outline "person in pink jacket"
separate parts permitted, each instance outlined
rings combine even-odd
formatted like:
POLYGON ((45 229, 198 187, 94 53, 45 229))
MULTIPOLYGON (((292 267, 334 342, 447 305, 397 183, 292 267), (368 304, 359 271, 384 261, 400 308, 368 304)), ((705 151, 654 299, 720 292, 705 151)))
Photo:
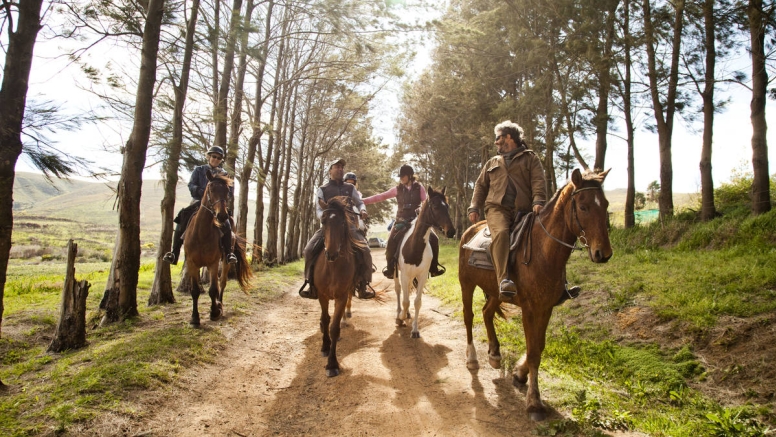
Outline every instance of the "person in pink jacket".
MULTIPOLYGON (((419 207, 426 198, 426 191, 423 185, 417 181, 414 175, 414 169, 410 166, 405 164, 399 170, 400 183, 387 191, 362 199, 365 205, 376 203, 390 199, 395 198, 398 204, 397 214, 386 246, 386 266, 383 270, 383 274, 390 279, 394 279, 396 261, 398 257, 398 250, 404 234, 410 226, 410 222, 416 218, 419 207)), ((429 238, 433 255, 429 273, 433 277, 443 274, 446 270, 438 261, 439 244, 437 235, 432 231, 429 238)))

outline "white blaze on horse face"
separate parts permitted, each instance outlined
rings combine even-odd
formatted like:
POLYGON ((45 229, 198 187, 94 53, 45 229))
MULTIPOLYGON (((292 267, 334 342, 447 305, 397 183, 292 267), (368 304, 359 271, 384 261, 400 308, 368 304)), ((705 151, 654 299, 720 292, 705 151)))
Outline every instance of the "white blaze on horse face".
POLYGON ((333 213, 331 214, 330 214, 329 218, 332 219, 333 219, 337 216, 333 213))

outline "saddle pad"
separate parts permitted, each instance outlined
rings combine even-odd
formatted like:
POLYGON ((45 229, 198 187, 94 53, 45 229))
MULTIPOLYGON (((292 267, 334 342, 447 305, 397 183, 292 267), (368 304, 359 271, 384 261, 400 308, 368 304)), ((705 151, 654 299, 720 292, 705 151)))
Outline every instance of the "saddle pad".
MULTIPOLYGON (((465 249, 473 251, 468 260, 469 265, 474 267, 491 270, 495 270, 494 269, 488 248, 492 242, 490 229, 486 226, 461 247, 465 249)), ((527 230, 529 233, 532 226, 532 213, 518 215, 518 220, 513 224, 510 235, 510 260, 514 261, 512 258, 520 244, 527 230)))

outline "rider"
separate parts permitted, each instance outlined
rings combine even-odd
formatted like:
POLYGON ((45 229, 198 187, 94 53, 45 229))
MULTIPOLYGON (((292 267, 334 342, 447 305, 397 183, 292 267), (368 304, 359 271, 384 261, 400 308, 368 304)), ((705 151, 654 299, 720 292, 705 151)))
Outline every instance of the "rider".
MULTIPOLYGON (((394 279, 397 250, 404 234, 410 226, 410 222, 416 218, 418 209, 427 196, 424 186, 416 180, 413 168, 405 163, 399 170, 400 183, 387 191, 364 199, 364 204, 372 204, 393 198, 397 198, 398 208, 396 218, 391 230, 386 247, 386 266, 383 270, 383 274, 390 279, 394 279)), ((439 245, 438 238, 435 233, 431 231, 429 240, 432 250, 432 259, 429 272, 432 277, 442 275, 446 270, 438 261, 439 245)))
MULTIPOLYGON (((358 190, 358 186, 357 175, 353 172, 347 172, 344 177, 344 182, 353 185, 360 196, 362 196, 361 192, 358 190)), ((359 216, 358 220, 359 222, 358 229, 365 237, 367 232, 367 228, 365 223, 363 219, 359 216)), ((354 211, 360 214, 358 207, 354 205, 353 207, 354 211)))
MULTIPOLYGON (((345 196, 351 198, 354 204, 360 212, 360 218, 367 219, 367 211, 359 193, 352 184, 343 182, 345 160, 337 158, 328 165, 330 181, 318 188, 316 195, 316 216, 321 219, 323 212, 322 201, 324 205, 332 198, 338 196, 345 196)), ((317 291, 313 283, 314 263, 317 256, 323 248, 323 235, 322 228, 319 228, 311 238, 304 249, 305 267, 305 282, 299 290, 299 295, 306 298, 317 299, 317 291), (304 288, 309 284, 309 289, 304 288)), ((362 275, 357 284, 357 293, 359 298, 364 299, 374 298, 375 293, 366 289, 367 285, 371 282, 372 270, 371 254, 368 249, 368 245, 364 244, 364 250, 361 250, 363 265, 360 270, 362 275)), ((351 229, 351 233, 359 240, 365 243, 365 237, 355 229, 351 229)))
MULTIPOLYGON (((208 163, 195 168, 191 175, 188 186, 192 197, 190 205, 180 210, 174 221, 177 225, 174 234, 172 251, 165 254, 162 259, 176 266, 183 241, 183 235, 191 218, 199 208, 205 188, 208 183, 207 172, 214 174, 229 175, 222 167, 224 152, 220 146, 213 146, 207 151, 208 163)), ((237 259, 233 252, 232 241, 231 218, 221 224, 222 237, 221 242, 221 248, 226 254, 228 264, 237 264, 237 259)), ((230 187, 230 195, 233 195, 233 187, 230 187)))
MULTIPOLYGON (((517 293, 517 287, 514 281, 509 278, 509 268, 510 226, 515 220, 532 211, 537 215, 546 201, 546 187, 544 171, 540 160, 532 150, 527 149, 526 143, 522 139, 523 129, 517 124, 507 120, 495 126, 495 143, 499 153, 487 161, 476 181, 468 216, 472 223, 478 223, 483 205, 487 222, 492 238, 490 252, 500 290, 499 300, 511 301, 517 293)), ((578 286, 568 292, 578 292, 578 286)))

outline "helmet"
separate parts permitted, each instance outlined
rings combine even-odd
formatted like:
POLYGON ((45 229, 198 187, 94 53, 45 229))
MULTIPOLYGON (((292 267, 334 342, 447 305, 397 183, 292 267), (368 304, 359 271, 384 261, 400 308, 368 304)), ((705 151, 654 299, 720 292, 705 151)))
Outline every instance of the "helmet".
POLYGON ((353 172, 350 172, 346 173, 343 180, 347 181, 348 180, 352 180, 355 182, 357 182, 357 175, 353 172))
POLYGON ((217 146, 213 146, 208 149, 207 154, 208 156, 212 154, 218 154, 222 156, 220 157, 224 157, 225 155, 224 151, 221 147, 217 146))
POLYGON ((410 177, 414 175, 414 171, 412 167, 406 164, 405 164, 401 166, 399 174, 399 177, 406 176, 410 176, 410 177))
POLYGON ((344 167, 346 163, 344 159, 340 158, 335 158, 329 162, 327 166, 327 170, 331 170, 332 167, 337 164, 341 164, 344 167))

